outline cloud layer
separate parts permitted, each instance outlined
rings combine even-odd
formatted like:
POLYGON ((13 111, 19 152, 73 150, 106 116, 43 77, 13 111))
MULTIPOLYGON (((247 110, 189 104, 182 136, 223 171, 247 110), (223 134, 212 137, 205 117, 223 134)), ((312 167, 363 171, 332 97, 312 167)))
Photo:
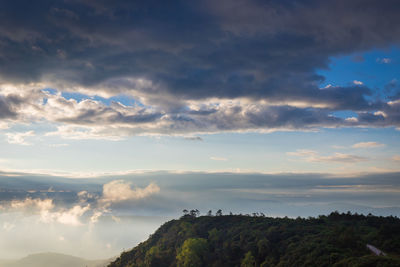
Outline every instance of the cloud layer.
POLYGON ((183 209, 199 209, 204 215, 208 210, 239 213, 263 212, 268 216, 315 216, 329 213, 335 210, 380 215, 400 216, 400 186, 399 173, 386 173, 358 174, 350 176, 303 173, 281 174, 239 173, 161 172, 148 172, 148 173, 116 175, 86 179, 75 179, 25 173, 0 173, 0 229, 2 236, 0 243, 0 257, 5 258, 43 251, 56 251, 94 258, 115 256, 123 250, 145 240, 160 225, 169 219, 181 216, 183 209), (114 193, 118 189, 121 193, 120 197, 114 193))
POLYGON ((3 3, 0 26, 0 119, 11 123, 47 121, 59 127, 54 133, 67 138, 101 138, 118 139, 125 135, 146 134, 186 134, 232 131, 308 130, 323 127, 400 127, 400 100, 384 101, 375 96, 374 90, 355 80, 353 85, 319 88, 323 78, 315 70, 327 68, 331 57, 399 44, 400 38, 399 6, 396 1, 301 1, 253 1, 206 1, 199 3, 188 3, 181 1, 165 4, 149 2, 143 3, 120 1, 43 1, 39 4, 31 1, 3 3), (107 98, 121 95, 134 100, 135 105, 124 105, 118 102, 108 105, 92 96, 107 98), (352 110, 358 117, 343 118, 335 116, 333 111, 352 110), (71 99, 60 92, 79 93, 82 101, 71 99), (60 93, 48 93, 47 88, 55 89, 60 93))

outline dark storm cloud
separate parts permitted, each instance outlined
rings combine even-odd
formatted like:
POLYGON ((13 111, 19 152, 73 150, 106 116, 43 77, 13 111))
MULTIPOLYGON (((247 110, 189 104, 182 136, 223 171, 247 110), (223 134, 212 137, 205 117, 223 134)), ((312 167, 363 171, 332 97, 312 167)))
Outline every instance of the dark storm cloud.
MULTIPOLYGON (((361 114, 357 125, 398 126, 398 109, 388 105, 375 98, 373 90, 365 86, 357 86, 318 88, 325 77, 316 74, 316 70, 327 68, 332 57, 398 44, 400 40, 400 6, 396 0, 380 1, 376 0, 334 1, 208 1, 198 2, 176 1, 170 2, 148 1, 50 1, 2 1, 0 8, 0 77, 3 82, 16 83, 40 82, 46 86, 54 86, 60 90, 113 95, 123 93, 137 97, 147 105, 156 107, 159 111, 138 113, 127 115, 104 107, 94 110, 89 107, 74 113, 75 117, 59 118, 55 120, 67 123, 92 124, 103 120, 126 124, 144 124, 166 119, 178 123, 158 132, 170 132, 184 128, 205 131, 283 127, 295 129, 325 126, 331 127, 356 125, 331 116, 329 112, 337 110, 352 110, 361 114), (237 116, 229 116, 217 108, 194 110, 186 107, 186 101, 211 99, 237 99, 264 100, 270 103, 281 103, 279 107, 268 107, 260 106, 259 111, 243 111, 243 106, 229 111, 237 116), (303 103, 302 108, 285 106, 292 101, 303 103), (387 116, 376 115, 375 111, 384 111, 387 116)), ((11 117, 13 113, 7 102, 1 101, 0 106, 2 117, 11 117)))
MULTIPOLYGON (((41 79, 45 75, 53 75, 58 79, 88 85, 95 85, 107 79, 119 77, 146 77, 161 85, 159 90, 189 99, 204 98, 210 96, 232 98, 242 96, 281 98, 302 97, 307 98, 319 93, 316 83, 323 78, 314 74, 315 68, 326 68, 329 57, 377 47, 387 46, 399 41, 400 31, 399 6, 396 1, 298 1, 226 1, 207 3, 190 3, 176 0, 172 3, 125 1, 14 1, 2 2, 0 34, 0 71, 3 78, 28 81, 41 79)), ((320 95, 322 100, 335 101, 337 94, 320 95)), ((361 99, 366 90, 356 92, 355 106, 361 99)))

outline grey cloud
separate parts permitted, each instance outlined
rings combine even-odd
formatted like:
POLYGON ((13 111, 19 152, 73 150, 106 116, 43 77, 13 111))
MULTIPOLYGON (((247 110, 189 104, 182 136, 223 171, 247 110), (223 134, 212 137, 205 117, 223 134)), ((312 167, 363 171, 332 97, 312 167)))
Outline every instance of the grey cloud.
POLYGON ((193 141, 203 141, 203 138, 202 138, 198 136, 188 136, 183 138, 186 140, 193 141))
MULTIPOLYGON (((398 44, 400 40, 400 5, 394 0, 318 1, 207 1, 199 3, 177 1, 173 3, 118 1, 57 1, 35 1, 3 2, 0 9, 0 77, 3 82, 18 84, 40 81, 43 86, 66 91, 110 96, 124 93, 140 100, 145 108, 122 107, 117 104, 107 106, 87 101, 79 104, 57 99, 59 107, 75 109, 67 115, 63 112, 54 117, 46 105, 38 106, 33 100, 40 100, 42 96, 35 95, 15 96, 5 95, 0 98, 0 118, 24 119, 28 117, 22 110, 27 103, 49 121, 82 126, 113 126, 113 133, 130 134, 145 133, 170 134, 246 130, 300 130, 321 127, 371 126, 384 127, 400 125, 398 104, 387 104, 375 97, 374 90, 365 86, 318 88, 324 77, 316 74, 316 70, 327 68, 332 57, 398 44), (331 111, 350 110, 358 113, 357 120, 346 120, 332 116, 331 111), (241 104, 225 106, 222 101, 229 100, 250 100, 258 107, 251 107, 241 104), (221 102, 211 107, 203 107, 198 103, 211 101, 221 102), (198 108, 189 108, 191 100, 197 102, 198 108), (302 106, 293 106, 290 102, 302 102, 302 106), (258 101, 265 101, 273 105, 265 105, 258 101)), ((398 97, 397 91, 392 94, 391 100, 395 101, 398 97)))
POLYGON ((12 118, 16 116, 16 113, 12 111, 10 106, 3 97, 0 97, 0 119, 8 118, 12 118))
MULTIPOLYGON (((49 133, 49 135, 57 134, 67 138, 92 138, 99 139, 109 137, 115 141, 124 136, 139 134, 173 134, 184 135, 202 133, 211 133, 227 131, 265 131, 290 130, 312 130, 322 127, 352 127, 356 126, 371 127, 377 127, 400 126, 399 109, 399 101, 394 101, 373 106, 377 109, 369 111, 359 111, 356 118, 346 119, 334 116, 330 107, 307 107, 307 102, 294 102, 290 105, 257 101, 248 101, 244 99, 237 101, 230 101, 218 100, 214 102, 191 101, 187 107, 174 110, 164 110, 160 107, 156 108, 144 106, 126 106, 116 102, 106 105, 99 101, 88 99, 80 101, 65 98, 59 94, 52 94, 33 90, 24 95, 20 93, 27 89, 15 87, 11 90, 17 93, 5 95, 7 111, 11 110, 14 116, 13 120, 17 122, 46 120, 55 123, 62 123, 56 132, 49 133)), ((347 102, 342 102, 344 107, 347 102)))
POLYGON ((400 98, 400 85, 397 79, 393 79, 384 86, 384 93, 388 95, 391 100, 395 100, 400 98))

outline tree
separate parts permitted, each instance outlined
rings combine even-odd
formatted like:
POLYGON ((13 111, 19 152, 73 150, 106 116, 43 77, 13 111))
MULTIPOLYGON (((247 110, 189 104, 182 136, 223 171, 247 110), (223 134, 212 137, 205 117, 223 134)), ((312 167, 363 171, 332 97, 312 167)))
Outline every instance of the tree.
POLYGON ((160 266, 162 263, 163 262, 160 254, 160 250, 157 246, 153 246, 146 252, 145 259, 145 265, 148 266, 160 266))
POLYGON ((200 212, 198 209, 192 209, 194 210, 190 210, 189 214, 191 215, 189 216, 195 217, 199 216, 200 212))
POLYGON ((252 255, 251 251, 250 251, 246 253, 244 258, 243 259, 241 263, 241 267, 254 267, 256 263, 255 260, 254 256, 252 255))
POLYGON ((217 242, 219 238, 219 231, 215 228, 214 228, 208 232, 208 239, 213 242, 217 242))
POLYGON ((182 211, 184 214, 184 215, 188 215, 188 211, 189 210, 185 209, 182 211))
POLYGON ((222 210, 220 209, 216 212, 216 216, 222 216, 222 210))
POLYGON ((176 257, 177 261, 177 266, 184 267, 198 267, 202 266, 204 261, 204 257, 208 250, 208 244, 206 239, 202 238, 188 238, 183 244, 176 257))
POLYGON ((212 216, 212 210, 210 210, 207 212, 207 216, 212 216))
POLYGON ((270 243, 267 238, 263 238, 257 242, 258 252, 258 254, 262 257, 263 257, 267 256, 270 249, 270 243))

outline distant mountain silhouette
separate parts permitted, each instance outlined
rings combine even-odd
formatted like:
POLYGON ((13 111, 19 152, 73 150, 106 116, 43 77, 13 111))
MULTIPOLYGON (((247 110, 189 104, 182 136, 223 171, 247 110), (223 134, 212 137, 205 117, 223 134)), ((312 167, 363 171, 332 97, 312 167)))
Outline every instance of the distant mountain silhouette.
POLYGON ((102 267, 107 266, 108 263, 112 261, 112 259, 104 260, 88 260, 81 258, 63 254, 57 253, 40 253, 36 254, 33 254, 18 260, 13 261, 11 260, 4 261, 0 261, 0 267, 102 267))
POLYGON ((215 216, 205 216, 197 217, 196 209, 190 212, 185 210, 186 215, 177 220, 170 221, 161 226, 150 238, 133 249, 122 253, 109 267, 117 267, 152 266, 156 267, 177 266, 197 267, 204 266, 242 266, 262 267, 271 266, 360 266, 400 266, 400 219, 395 217, 380 217, 334 212, 329 215, 306 219, 302 218, 293 219, 287 218, 269 218, 256 213, 252 216, 236 215, 223 216, 219 213, 215 216), (377 256, 367 248, 367 244, 372 244, 387 253, 387 255, 377 256))

